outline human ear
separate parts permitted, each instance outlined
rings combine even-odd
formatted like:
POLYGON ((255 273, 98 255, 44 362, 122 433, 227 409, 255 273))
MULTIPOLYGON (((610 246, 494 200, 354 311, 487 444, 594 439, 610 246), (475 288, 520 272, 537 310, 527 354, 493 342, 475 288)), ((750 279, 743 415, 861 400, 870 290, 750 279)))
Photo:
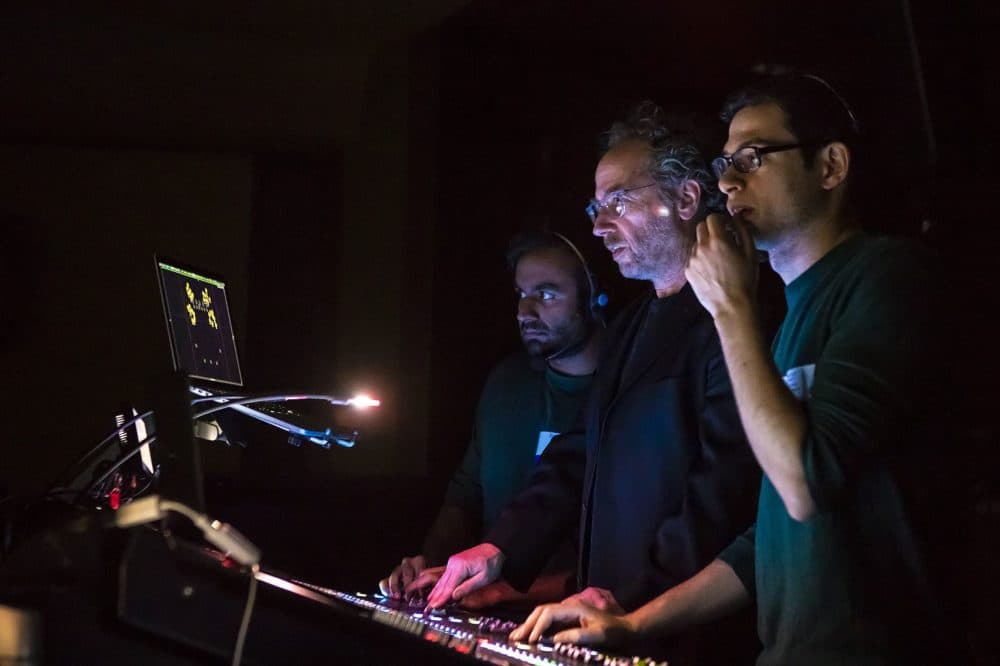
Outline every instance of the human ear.
POLYGON ((701 187, 695 180, 687 180, 682 183, 678 190, 677 195, 676 208, 681 219, 686 221, 694 219, 700 206, 702 192, 701 187))
POLYGON ((847 146, 841 142, 831 142, 822 148, 818 157, 822 177, 821 186, 827 190, 832 190, 846 180, 850 165, 850 152, 847 146))

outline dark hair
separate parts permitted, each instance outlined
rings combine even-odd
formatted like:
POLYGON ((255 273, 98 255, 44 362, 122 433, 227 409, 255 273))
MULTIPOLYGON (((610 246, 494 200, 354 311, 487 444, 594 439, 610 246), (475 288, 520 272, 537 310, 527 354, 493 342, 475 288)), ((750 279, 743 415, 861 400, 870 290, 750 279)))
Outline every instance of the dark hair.
MULTIPOLYGON (((763 76, 729 95, 720 114, 723 121, 728 124, 737 113, 745 107, 773 103, 782 109, 785 115, 788 128, 809 151, 802 154, 814 157, 819 149, 833 141, 843 142, 855 155, 860 148, 860 127, 852 110, 842 96, 827 82, 815 75, 780 69, 780 73, 763 76)), ((813 159, 806 159, 807 166, 811 166, 813 159)))
POLYGON ((596 274, 590 269, 590 265, 577 244, 570 241, 568 236, 548 230, 531 230, 518 233, 510 242, 506 254, 506 261, 509 270, 514 273, 520 260, 527 254, 544 249, 558 249, 572 257, 579 305, 581 311, 586 313, 592 306, 592 301, 601 290, 596 274))
MULTIPOLYGON (((668 118, 663 109, 653 102, 647 100, 636 105, 624 120, 615 122, 604 136, 603 147, 605 153, 624 141, 638 140, 648 144, 651 150, 649 172, 651 177, 658 183, 661 197, 667 201, 672 200, 679 187, 686 181, 694 181, 700 186, 701 192, 699 207, 696 218, 701 218, 709 212, 722 210, 725 204, 725 197, 718 188, 718 184, 706 158, 715 147, 705 151, 708 140, 705 127, 699 127, 699 121, 693 118, 668 118)), ((715 145, 722 145, 720 140, 715 145)))

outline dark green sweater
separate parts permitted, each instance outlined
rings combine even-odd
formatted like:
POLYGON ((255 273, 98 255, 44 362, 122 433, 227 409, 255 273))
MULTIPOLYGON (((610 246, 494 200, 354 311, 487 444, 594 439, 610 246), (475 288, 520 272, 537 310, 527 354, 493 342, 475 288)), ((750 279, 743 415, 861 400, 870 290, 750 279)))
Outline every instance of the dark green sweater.
MULTIPOLYGON (((568 376, 547 368, 543 370, 534 367, 526 353, 517 353, 502 361, 489 376, 477 407, 473 436, 462 462, 450 481, 444 504, 458 507, 480 524, 481 533, 467 536, 473 540, 466 544, 448 544, 452 549, 471 546, 491 527, 507 504, 525 485, 541 450, 554 435, 567 431, 574 426, 589 392, 594 375, 568 376)), ((427 543, 435 543, 446 536, 430 534, 427 543)), ((440 545, 430 549, 441 550, 440 545)))
POLYGON ((803 523, 793 520, 767 477, 762 484, 756 525, 719 556, 732 566, 758 603, 758 631, 764 648, 757 664, 865 664, 922 663, 933 653, 936 601, 929 584, 922 540, 925 511, 909 491, 926 465, 932 442, 935 388, 942 379, 935 362, 944 355, 934 331, 942 314, 935 301, 937 279, 925 254, 914 244, 860 234, 840 244, 786 287, 788 313, 773 343, 774 364, 805 407, 809 424, 803 443, 803 465, 817 513, 803 523))

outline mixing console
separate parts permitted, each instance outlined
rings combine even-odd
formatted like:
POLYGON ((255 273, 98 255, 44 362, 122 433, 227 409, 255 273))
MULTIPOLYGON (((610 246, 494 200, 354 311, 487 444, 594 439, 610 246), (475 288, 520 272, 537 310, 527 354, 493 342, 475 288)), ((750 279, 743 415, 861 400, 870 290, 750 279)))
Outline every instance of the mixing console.
POLYGON ((617 656, 586 647, 543 640, 536 644, 510 642, 506 636, 519 624, 513 620, 496 617, 477 615, 456 607, 424 611, 423 604, 391 599, 378 595, 350 594, 295 580, 296 584, 359 609, 372 621, 415 636, 458 653, 495 664, 554 666, 586 664, 596 664, 604 666, 667 666, 667 662, 659 662, 646 658, 617 656))
MULTIPOLYGON (((358 593, 351 594, 297 580, 267 568, 252 572, 259 584, 244 655, 251 664, 312 663, 462 666, 482 662, 512 666, 577 666, 582 664, 668 666, 649 658, 625 657, 582 646, 543 640, 536 644, 512 642, 507 638, 522 616, 507 614, 503 608, 491 608, 488 615, 474 613, 454 605, 427 612, 424 600, 398 600, 358 593)), ((223 554, 176 537, 169 544, 158 531, 143 529, 132 532, 118 572, 122 581, 115 599, 119 617, 125 624, 201 652, 229 658, 246 599, 246 570, 234 567, 223 554)))

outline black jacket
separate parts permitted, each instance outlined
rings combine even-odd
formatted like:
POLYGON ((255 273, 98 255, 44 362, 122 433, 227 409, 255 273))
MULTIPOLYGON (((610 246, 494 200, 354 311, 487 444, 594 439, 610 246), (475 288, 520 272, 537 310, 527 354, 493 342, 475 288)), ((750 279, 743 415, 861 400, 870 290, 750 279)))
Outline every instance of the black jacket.
POLYGON ((513 586, 524 589, 539 572, 562 535, 577 526, 580 533, 579 585, 609 588, 625 609, 630 611, 696 573, 750 525, 755 514, 760 472, 742 430, 719 342, 711 317, 699 304, 689 285, 676 295, 657 301, 651 292, 628 306, 608 329, 592 393, 583 414, 582 427, 552 440, 526 488, 508 507, 485 539, 506 553, 503 575, 513 586))

